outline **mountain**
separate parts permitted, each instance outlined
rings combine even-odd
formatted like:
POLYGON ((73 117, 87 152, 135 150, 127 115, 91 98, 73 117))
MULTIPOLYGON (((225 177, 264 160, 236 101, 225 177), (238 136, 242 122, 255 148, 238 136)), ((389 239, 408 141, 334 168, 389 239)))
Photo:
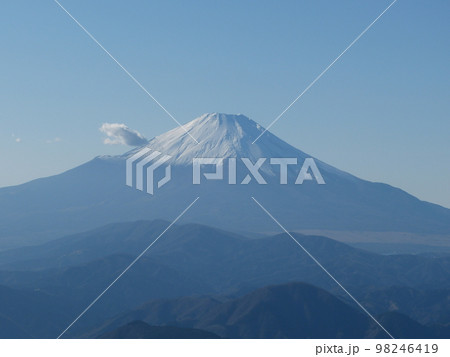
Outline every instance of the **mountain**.
MULTIPOLYGON (((152 276, 152 270, 164 274, 160 279, 180 282, 179 287, 190 286, 190 291, 179 290, 178 295, 213 293, 239 292, 271 284, 301 280, 326 288, 334 288, 335 284, 292 240, 286 233, 255 239, 251 239, 237 234, 198 224, 173 225, 139 262, 138 274, 152 276)), ((113 224, 90 231, 69 236, 39 246, 20 248, 0 253, 0 282, 11 286, 42 289, 49 285, 53 287, 60 285, 66 289, 82 287, 80 292, 73 291, 69 295, 85 296, 83 291, 88 292, 87 286, 98 287, 123 268, 149 245, 170 223, 162 221, 139 221, 113 224), (97 271, 99 275, 91 275, 88 271, 97 271)), ((450 256, 434 257, 415 255, 381 255, 358 249, 325 237, 304 235, 292 233, 293 237, 313 255, 345 285, 360 287, 376 287, 399 286, 439 288, 449 288, 450 256)), ((170 284, 158 283, 158 291, 173 291, 170 284)))
POLYGON ((202 317, 196 325, 215 332, 224 337, 231 338, 320 338, 352 338, 362 337, 361 333, 369 323, 366 316, 349 307, 331 295, 320 289, 307 285, 297 283, 280 286, 275 286, 263 288, 235 300, 222 304, 206 316, 202 317))
MULTIPOLYGON (((239 318, 239 332, 226 328, 234 315, 234 305, 223 305, 239 299, 241 308, 246 295, 253 312, 253 302, 263 297, 260 293, 251 295, 254 290, 270 285, 303 281, 334 294, 345 307, 360 310, 338 287, 292 240, 286 233, 254 239, 214 228, 192 223, 172 226, 152 247, 70 330, 65 337, 85 336, 86 331, 96 331, 91 337, 96 337, 108 331, 98 330, 98 326, 125 311, 131 311, 150 300, 153 308, 142 314, 127 314, 127 319, 118 321, 116 328, 136 320, 142 320, 153 326, 164 325, 204 329, 228 337, 253 333, 263 336, 271 331, 262 330, 255 333, 258 315, 239 318), (214 322, 221 330, 208 329, 214 322)), ((0 318, 5 336, 52 338, 56 336, 98 296, 170 223, 165 221, 138 221, 112 224, 94 230, 65 237, 37 246, 19 248, 0 253, 0 318)), ((418 320, 417 334, 421 335, 422 324, 433 325, 433 336, 445 335, 449 319, 448 293, 449 289, 450 256, 404 255, 381 255, 358 249, 325 237, 290 234, 314 256, 353 294, 374 314, 401 313, 418 320)), ((280 304, 295 304, 296 289, 287 290, 280 304)), ((408 321, 394 316, 399 332, 408 321)), ((320 295, 305 295, 300 296, 307 301, 318 300, 320 295)), ((333 307, 333 302, 325 299, 322 304, 333 307)), ((372 330, 366 332, 375 337, 378 330, 372 330)), ((261 321, 272 321, 269 314, 261 321)), ((329 333, 341 336, 336 329, 329 333)), ((285 332, 280 332, 280 336, 287 336, 285 332)), ((350 329, 341 333, 350 334, 350 329)))
POLYGON ((54 338, 60 330, 60 324, 61 320, 69 319, 72 315, 72 312, 67 310, 65 302, 45 292, 22 289, 15 289, 5 286, 0 286, 0 338, 54 338))
MULTIPOLYGON (((196 309, 206 312, 216 308, 224 299, 198 298, 205 295, 238 298, 256 289, 269 285, 301 281, 327 290, 354 306, 332 280, 285 234, 253 239, 214 228, 195 224, 173 225, 152 247, 102 298, 68 333, 66 337, 74 337, 121 312, 134 309, 149 300, 183 298, 177 304, 180 310, 174 310, 161 302, 157 317, 165 316, 164 320, 150 320, 151 325, 166 324, 181 317, 185 320, 196 319, 196 309)), ((38 294, 58 303, 50 303, 44 306, 38 304, 41 315, 32 314, 35 325, 25 329, 31 336, 52 337, 61 331, 131 263, 170 223, 163 221, 139 221, 112 224, 90 231, 69 236, 37 246, 21 248, 0 253, 0 284, 16 291, 28 292, 31 298, 22 304, 33 309, 39 300, 34 296, 38 294)), ((394 311, 390 305, 395 304, 399 307, 398 311, 428 324, 438 323, 444 325, 448 323, 449 309, 446 303, 449 288, 450 256, 441 257, 414 255, 380 255, 355 248, 325 237, 304 235, 292 233, 293 237, 318 259, 343 285, 375 313, 394 311)), ((24 322, 21 316, 23 309, 19 298, 11 298, 2 305, 0 316, 5 316, 22 327, 24 322)), ((132 320, 143 320, 142 316, 137 315, 132 320)), ((132 321, 123 321, 122 325, 132 321)))
MULTIPOLYGON (((443 328, 433 326, 431 327, 425 326, 413 320, 407 316, 397 312, 388 312, 377 316, 378 322, 386 328, 387 328, 390 333, 397 338, 417 339, 440 338, 448 338, 450 330, 443 328)), ((380 334, 379 327, 373 324, 365 333, 365 338, 379 338, 380 334)))
POLYGON ((398 312, 408 316, 423 324, 437 324, 448 325, 450 321, 450 289, 439 287, 436 289, 417 289, 409 287, 394 286, 384 287, 385 288, 369 289, 361 292, 356 296, 359 300, 364 302, 365 306, 371 311, 376 313, 393 312, 398 312))
MULTIPOLYGON (((132 311, 124 313, 91 330, 85 337, 94 336, 99 333, 106 334, 110 331, 116 331, 117 327, 139 318, 149 324, 154 324, 197 328, 215 333, 224 338, 383 338, 387 338, 386 333, 377 326, 368 316, 346 304, 323 290, 304 283, 291 283, 282 285, 264 287, 239 298, 223 302, 202 300, 198 303, 194 303, 195 299, 190 299, 190 314, 185 313, 186 299, 151 301, 132 311)), ((379 316, 382 325, 397 338, 420 338, 449 336, 448 332, 424 326, 399 313, 387 313, 379 316)))
POLYGON ((102 339, 213 339, 220 338, 219 336, 210 332, 189 328, 182 328, 170 326, 151 326, 141 321, 133 321, 110 332, 104 334, 98 337, 102 339))
MULTIPOLYGON (((115 222, 142 219, 173 219, 198 196, 198 201, 184 216, 182 220, 206 224, 239 232, 273 232, 279 228, 250 197, 254 197, 261 203, 290 230, 315 229, 344 231, 407 232, 445 235, 443 245, 449 245, 450 221, 450 210, 418 199, 397 188, 384 184, 365 181, 316 159, 316 164, 326 184, 320 185, 314 180, 298 185, 294 183, 304 159, 310 157, 267 131, 255 144, 251 143, 264 129, 257 123, 242 115, 204 114, 183 127, 197 140, 198 144, 180 127, 149 140, 147 148, 171 156, 167 163, 171 165, 171 180, 151 195, 125 185, 125 161, 145 147, 137 148, 121 156, 100 156, 87 163, 59 175, 40 179, 21 185, 0 189, 0 250, 49 241, 65 234, 69 234, 115 222), (203 177, 199 185, 193 185, 192 159, 200 157, 237 158, 237 184, 228 184, 227 180, 207 180, 203 177), (262 158, 281 158, 297 158, 299 165, 290 165, 287 171, 288 184, 280 184, 280 167, 265 161, 259 171, 268 184, 257 184, 254 178, 244 180, 249 172, 241 158, 247 158, 253 163, 262 158)), ((224 177, 228 178, 230 161, 224 160, 224 177)), ((164 176, 164 167, 154 172, 157 180, 164 176)), ((213 168, 206 166, 204 172, 211 172, 213 168)))
POLYGON ((1 338, 8 339, 26 338, 27 339, 32 338, 32 336, 30 335, 14 322, 9 319, 2 316, 0 316, 0 334, 1 338))
MULTIPOLYGON (((29 294, 23 298, 28 304, 18 299, 9 299, 10 294, 4 294, 7 300, 0 310, 0 317, 2 312, 16 322, 25 323, 22 319, 28 319, 32 316, 33 325, 26 330, 33 336, 44 338, 54 338, 96 297, 121 273, 134 258, 134 256, 116 254, 108 256, 88 263, 66 268, 44 270, 32 272, 0 272, 0 281, 11 290, 29 294), (31 310, 39 308, 40 314, 32 313, 22 316, 26 310, 31 310), (24 299, 29 295, 36 296, 34 300, 30 298, 24 299), (45 306, 40 304, 40 300, 49 303, 45 306), (57 300, 57 304, 50 303, 57 300)), ((119 312, 139 305, 150 299, 165 297, 178 297, 186 295, 205 294, 210 293, 213 289, 199 279, 181 271, 177 271, 144 256, 130 270, 123 279, 120 279, 74 328, 78 328, 101 321, 119 312)))

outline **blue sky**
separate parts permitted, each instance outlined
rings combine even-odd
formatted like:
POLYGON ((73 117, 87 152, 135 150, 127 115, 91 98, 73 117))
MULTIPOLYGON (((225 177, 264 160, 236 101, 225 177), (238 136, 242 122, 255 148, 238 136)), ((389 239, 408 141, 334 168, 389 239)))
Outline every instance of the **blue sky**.
MULTIPOLYGON (((185 123, 206 112, 242 113, 264 125, 268 125, 390 2, 382 0, 238 1, 160 1, 60 0, 63 5, 181 122, 185 123)), ((423 199, 450 207, 450 80, 450 23, 448 19, 450 4, 447 0, 399 0, 361 40, 298 102, 270 130, 287 142, 328 163, 365 179, 389 183, 423 199)), ((34 178, 56 174, 87 161, 97 155, 121 153, 129 149, 124 146, 104 145, 99 128, 104 122, 123 123, 150 138, 173 128, 176 124, 130 80, 124 72, 51 0, 29 1, 4 2, 0 15, 1 68, 0 145, 0 186, 19 184, 34 178)))

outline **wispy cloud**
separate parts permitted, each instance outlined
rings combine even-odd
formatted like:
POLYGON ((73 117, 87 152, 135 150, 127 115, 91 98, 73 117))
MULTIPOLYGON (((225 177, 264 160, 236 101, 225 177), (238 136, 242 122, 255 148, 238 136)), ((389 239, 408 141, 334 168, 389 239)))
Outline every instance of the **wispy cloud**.
POLYGON ((135 130, 131 129, 124 124, 118 123, 105 123, 98 129, 108 137, 104 139, 104 144, 115 144, 132 146, 136 146, 145 145, 148 141, 145 137, 135 130))

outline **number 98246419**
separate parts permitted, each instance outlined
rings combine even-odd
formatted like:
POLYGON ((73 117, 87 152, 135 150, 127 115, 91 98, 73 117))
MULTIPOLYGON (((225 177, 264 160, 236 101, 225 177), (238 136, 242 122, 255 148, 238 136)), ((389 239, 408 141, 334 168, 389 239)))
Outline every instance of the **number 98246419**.
POLYGON ((400 344, 402 345, 391 343, 393 344, 377 344, 375 348, 377 353, 394 354, 434 354, 438 352, 438 344, 400 344))

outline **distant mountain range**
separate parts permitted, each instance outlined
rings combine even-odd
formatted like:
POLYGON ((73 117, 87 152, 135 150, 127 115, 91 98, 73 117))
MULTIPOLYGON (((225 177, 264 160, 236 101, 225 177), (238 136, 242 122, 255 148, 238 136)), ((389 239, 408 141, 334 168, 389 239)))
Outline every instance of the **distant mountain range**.
MULTIPOLYGON (((120 315, 87 334, 94 336, 99 333, 103 336, 108 335, 108 331, 119 331, 129 326, 127 321, 138 319, 150 324, 191 327, 213 332, 224 338, 389 338, 385 332, 365 314, 349 306, 325 291, 304 283, 293 283, 284 285, 264 287, 242 297, 224 302, 214 300, 196 299, 159 300, 148 302, 137 309, 120 315), (124 323, 126 327, 117 327, 124 323)), ((424 326, 399 313, 387 313, 377 316, 385 328, 397 338, 449 338, 450 329, 424 326)))
MULTIPOLYGON (((266 285, 299 280, 326 288, 335 285, 326 275, 285 233, 257 239, 250 239, 237 234, 197 224, 174 225, 143 259, 140 271, 158 266, 165 267, 164 274, 172 274, 171 280, 187 281, 187 285, 195 289, 182 294, 197 292, 230 292, 261 287, 266 285)), ((105 271, 98 276, 105 280, 143 250, 168 226, 170 222, 160 221, 138 221, 127 223, 117 223, 87 232, 65 237, 39 246, 21 248, 0 253, 0 282, 19 287, 42 288, 46 281, 51 281, 51 286, 56 286, 58 281, 68 287, 78 287, 79 282, 70 279, 84 279, 81 271, 105 271)), ((380 255, 352 247, 325 237, 304 235, 293 233, 294 237, 328 269, 346 284, 352 286, 400 286, 441 288, 449 286, 450 256, 433 257, 418 255, 380 255)), ((95 280, 96 276, 86 275, 88 279, 95 280)), ((96 287, 99 282, 93 281, 91 286, 96 287)))
MULTIPOLYGON (((199 202, 183 217, 184 221, 201 223, 238 232, 272 232, 278 229, 272 220, 256 205, 251 196, 256 198, 290 230, 315 229, 344 231, 411 232, 422 234, 440 234, 447 237, 450 233, 450 210, 431 203, 421 201, 401 190, 385 184, 369 182, 344 172, 316 159, 317 165, 326 183, 320 186, 314 181, 306 181, 301 185, 294 184, 302 162, 310 156, 286 143, 267 131, 255 144, 251 143, 264 129, 255 122, 242 115, 230 115, 213 113, 204 115, 185 125, 185 129, 200 142, 196 144, 181 127, 172 130, 149 141, 147 148, 171 156, 172 180, 156 191, 153 196, 125 185, 125 160, 143 148, 139 148, 120 156, 98 157, 87 163, 59 175, 36 180, 22 185, 0 189, 0 249, 38 244, 65 235, 120 221, 133 221, 139 219, 174 219, 195 197, 200 196, 199 202), (226 180, 202 180, 200 185, 192 185, 192 160, 196 157, 237 158, 237 184, 229 185, 226 180), (266 181, 265 185, 256 184, 254 178, 247 184, 240 184, 248 171, 240 160, 245 157, 254 163, 261 158, 281 158, 296 158, 300 164, 288 168, 288 185, 279 185, 279 167, 269 164, 267 159, 260 169, 266 181)), ((228 165, 224 166, 224 176, 228 177, 228 165)), ((155 173, 161 176, 164 169, 155 173)))
MULTIPOLYGON (((109 290, 95 306, 72 327, 65 337, 95 337, 136 320, 141 320, 153 326, 165 325, 179 327, 197 328, 215 333, 222 337, 242 336, 266 336, 267 331, 256 331, 251 327, 235 330, 227 327, 234 312, 230 301, 244 301, 243 296, 261 297, 260 292, 253 296, 251 291, 271 285, 302 281, 316 286, 300 287, 300 295, 288 284, 280 304, 294 308, 301 302, 322 301, 323 305, 312 311, 325 311, 339 302, 335 315, 350 308, 355 317, 356 325, 364 322, 361 337, 378 334, 354 304, 316 264, 285 234, 256 239, 197 224, 174 225, 129 272, 109 290), (98 330, 101 325, 115 316, 137 308, 150 300, 156 317, 165 316, 162 320, 145 318, 140 315, 132 315, 107 329, 98 330), (209 328, 217 323, 220 329, 209 328), (164 301, 170 301, 170 310, 164 301)), ((0 316, 7 331, 14 331, 20 337, 55 337, 151 242, 169 225, 167 221, 138 221, 129 223, 112 224, 94 230, 65 237, 39 246, 20 248, 0 253, 0 316)), ((385 256, 357 249, 325 237, 300 235, 293 232, 294 237, 318 259, 334 276, 375 314, 393 313, 393 321, 401 327, 405 320, 404 314, 414 318, 425 335, 442 336, 450 320, 449 291, 450 256, 394 255, 385 256)), ((340 330, 336 319, 336 324, 329 332, 330 336, 340 337, 353 335, 351 328, 340 330)), ((300 326, 295 333, 299 336, 306 336, 300 326)), ((283 317, 282 311, 274 310, 273 314, 283 317)), ((286 331, 279 330, 279 336, 288 336, 286 331)), ((316 333, 321 332, 318 322, 316 333)))

